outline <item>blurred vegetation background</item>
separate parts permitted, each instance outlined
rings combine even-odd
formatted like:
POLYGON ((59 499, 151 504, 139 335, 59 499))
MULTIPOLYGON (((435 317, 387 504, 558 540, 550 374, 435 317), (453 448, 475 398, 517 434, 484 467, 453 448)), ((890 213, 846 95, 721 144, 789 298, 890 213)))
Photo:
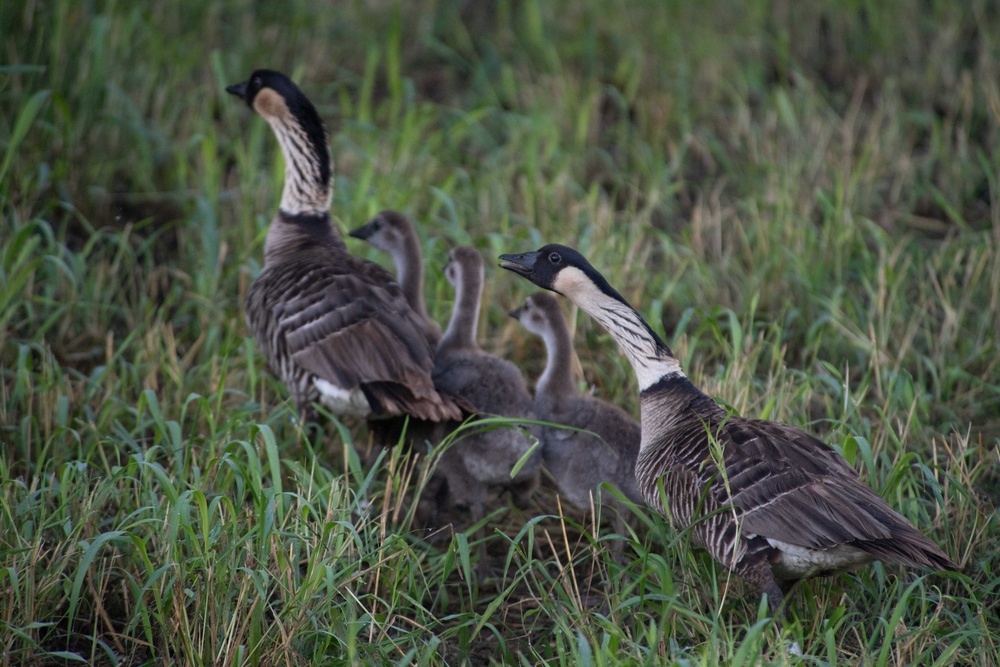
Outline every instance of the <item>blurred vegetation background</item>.
MULTIPOLYGON (((795 662, 781 642, 796 640, 815 664, 997 664, 1000 471, 1000 15, 991 1, 543 2, 532 0, 105 2, 23 0, 0 5, 0 523, 0 652, 12 664, 489 663, 795 662), (328 442, 314 449, 296 433, 286 395, 254 351, 242 317, 242 298, 261 261, 263 238, 279 198, 283 165, 269 128, 222 90, 261 66, 289 72, 316 104, 329 126, 336 168, 333 218, 345 232, 387 207, 417 219, 427 262, 431 316, 445 323, 452 293, 440 274, 449 246, 472 243, 487 259, 557 241, 578 247, 667 337, 695 382, 743 414, 780 419, 818 432, 860 468, 865 479, 965 566, 965 576, 942 579, 872 567, 796 595, 797 614, 781 637, 712 563, 684 548, 684 538, 644 513, 630 565, 598 557, 593 593, 572 561, 591 552, 595 532, 576 524, 577 544, 557 525, 497 510, 494 548, 504 573, 496 590, 480 590, 470 578, 469 543, 461 530, 432 545, 410 529, 404 484, 418 475, 395 452, 367 470, 358 461, 367 434, 359 424, 330 425, 328 442)), ((480 342, 538 375, 543 348, 505 316, 529 290, 525 282, 489 269, 480 342)), ((598 326, 573 313, 583 383, 636 413, 636 390, 627 365, 598 326)), ((386 262, 358 241, 352 251, 386 262)), ((542 499, 538 515, 558 513, 542 499)))

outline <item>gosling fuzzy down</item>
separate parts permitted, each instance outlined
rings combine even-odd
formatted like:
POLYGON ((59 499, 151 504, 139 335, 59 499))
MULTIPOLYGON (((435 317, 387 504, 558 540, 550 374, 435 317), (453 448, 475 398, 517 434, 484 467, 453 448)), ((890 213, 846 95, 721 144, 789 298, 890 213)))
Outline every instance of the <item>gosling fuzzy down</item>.
MULTIPOLYGON (((450 253, 444 276, 456 288, 456 298, 449 324, 438 344, 435 356, 434 381, 441 388, 470 402, 478 415, 528 419, 534 419, 532 399, 520 370, 512 363, 482 350, 476 340, 484 278, 484 263, 478 251, 470 247, 455 247, 450 253)), ((511 473, 518 461, 528 453, 535 444, 535 438, 524 428, 506 427, 476 430, 473 423, 472 433, 459 438, 442 456, 437 471, 447 487, 448 504, 469 507, 474 523, 484 516, 486 501, 497 492, 510 491, 515 505, 524 509, 538 484, 541 453, 537 450, 511 479, 511 473)))
POLYGON ((615 530, 623 533, 627 509, 612 496, 601 492, 600 485, 606 482, 618 489, 633 503, 643 502, 635 477, 635 464, 639 449, 640 424, 622 409, 596 397, 582 394, 577 387, 572 371, 574 348, 568 324, 555 297, 546 291, 529 295, 521 306, 509 313, 526 328, 544 340, 547 356, 546 365, 535 386, 534 409, 538 420, 571 427, 567 429, 547 426, 541 429, 542 454, 544 466, 553 479, 560 495, 578 512, 590 511, 593 498, 600 497, 604 505, 612 507, 615 513, 615 530))

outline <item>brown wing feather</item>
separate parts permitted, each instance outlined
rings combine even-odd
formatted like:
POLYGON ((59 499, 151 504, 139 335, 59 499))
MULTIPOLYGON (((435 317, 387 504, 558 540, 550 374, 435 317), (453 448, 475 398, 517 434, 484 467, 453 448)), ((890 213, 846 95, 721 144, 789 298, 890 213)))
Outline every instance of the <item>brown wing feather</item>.
POLYGON ((743 548, 733 549, 732 541, 737 539, 748 548, 754 535, 805 548, 824 550, 847 544, 882 560, 923 565, 939 569, 956 568, 946 555, 860 479, 857 473, 838 453, 817 438, 786 424, 730 416, 686 381, 643 396, 643 434, 654 439, 644 443, 636 464, 637 481, 647 502, 658 509, 661 505, 656 485, 661 477, 667 494, 669 515, 681 528, 723 507, 732 506, 736 513, 722 511, 698 522, 692 537, 722 562, 733 555, 741 559, 743 548), (719 440, 726 473, 720 474, 711 451, 713 438, 719 440))
POLYGON ((398 287, 385 271, 372 271, 365 263, 353 262, 360 265, 354 272, 339 272, 331 267, 312 271, 313 287, 287 300, 279 325, 285 333, 289 350, 297 362, 321 376, 331 365, 357 382, 394 380, 411 368, 427 377, 432 367, 432 352, 429 342, 421 333, 419 320, 407 303, 398 287))
MULTIPOLYGON (((275 356, 286 354, 293 364, 307 373, 345 388, 361 387, 377 414, 410 414, 418 418, 435 420, 463 418, 460 406, 436 393, 431 377, 433 351, 422 331, 420 322, 389 273, 377 265, 326 247, 302 251, 293 268, 280 266, 261 275, 248 298, 248 317, 256 320, 273 318, 275 325, 275 356)), ((252 328, 266 331, 270 325, 250 323, 252 328)))
POLYGON ((732 418, 724 428, 726 470, 732 503, 742 510, 742 531, 748 535, 759 535, 791 544, 819 549, 848 544, 869 552, 883 560, 908 562, 934 566, 950 562, 940 549, 913 527, 907 519, 893 509, 873 490, 861 481, 857 473, 841 456, 820 440, 796 428, 779 423, 732 418))

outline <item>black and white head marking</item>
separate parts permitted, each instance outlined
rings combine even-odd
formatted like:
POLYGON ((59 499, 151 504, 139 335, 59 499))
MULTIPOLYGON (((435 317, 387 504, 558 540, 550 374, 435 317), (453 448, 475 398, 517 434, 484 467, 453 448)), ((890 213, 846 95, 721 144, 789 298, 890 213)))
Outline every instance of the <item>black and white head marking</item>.
POLYGON ((638 313, 577 250, 557 244, 549 244, 534 252, 502 255, 500 266, 526 278, 540 287, 562 294, 599 322, 614 338, 628 358, 637 376, 640 390, 644 390, 669 377, 683 376, 678 362, 667 346, 638 313))

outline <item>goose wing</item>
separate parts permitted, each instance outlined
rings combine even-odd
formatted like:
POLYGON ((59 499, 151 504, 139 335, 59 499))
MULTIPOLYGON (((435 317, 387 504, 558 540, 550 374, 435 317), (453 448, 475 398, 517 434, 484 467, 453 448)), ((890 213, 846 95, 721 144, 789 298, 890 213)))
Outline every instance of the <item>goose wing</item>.
POLYGON ((842 544, 870 542, 891 539, 898 526, 909 526, 909 522, 889 507, 881 497, 859 479, 858 474, 843 458, 822 441, 796 428, 772 422, 731 418, 723 427, 724 458, 730 502, 741 509, 744 535, 758 535, 791 544, 818 549, 826 549, 842 544))
POLYGON ((426 338, 421 332, 421 324, 390 275, 379 266, 358 260, 339 266, 321 265, 303 273, 298 287, 284 303, 277 314, 279 329, 284 333, 289 355, 295 363, 317 376, 346 389, 374 383, 398 383, 406 386, 415 397, 436 397, 431 379, 432 351, 426 338))

